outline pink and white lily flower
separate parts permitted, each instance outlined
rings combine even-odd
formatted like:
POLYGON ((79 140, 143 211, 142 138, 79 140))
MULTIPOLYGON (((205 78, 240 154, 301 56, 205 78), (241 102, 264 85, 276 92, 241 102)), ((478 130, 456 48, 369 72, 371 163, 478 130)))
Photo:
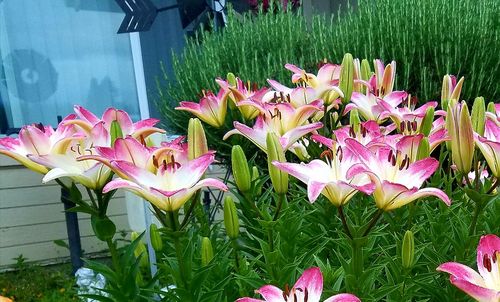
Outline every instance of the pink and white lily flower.
MULTIPOLYGON (((115 167, 110 163, 113 161, 125 161, 135 165, 136 166, 154 172, 158 163, 164 160, 169 160, 173 157, 179 162, 183 164, 187 161, 187 153, 180 142, 185 137, 180 137, 172 142, 162 144, 162 147, 148 147, 143 144, 132 137, 130 136, 124 138, 118 138, 115 142, 113 148, 109 147, 95 147, 95 154, 85 155, 78 157, 77 160, 92 160, 100 162, 112 169, 115 167)), ((121 170, 113 170, 120 177, 126 179, 126 175, 121 173, 121 170)))
POLYGON ((154 133, 162 133, 166 132, 162 129, 154 127, 159 121, 159 120, 151 118, 143 120, 133 123, 127 112, 114 108, 109 108, 105 111, 100 119, 94 114, 83 107, 75 104, 74 109, 78 117, 79 118, 67 119, 63 122, 66 124, 73 124, 78 126, 87 133, 90 133, 97 124, 101 123, 106 131, 110 133, 112 121, 117 121, 124 137, 128 135, 138 138, 140 137, 145 138, 154 133))
POLYGON ((203 92, 204 95, 198 103, 194 102, 180 102, 180 106, 176 107, 175 110, 187 111, 196 116, 203 121, 208 124, 216 128, 218 128, 224 125, 227 109, 227 99, 229 94, 230 93, 221 88, 216 96, 212 91, 203 92))
POLYGON ((436 269, 439 271, 449 273, 451 283, 476 300, 482 302, 496 302, 500 301, 500 239, 497 235, 489 234, 481 237, 477 250, 477 264, 479 273, 469 267, 459 263, 453 262, 448 262, 441 265, 436 269))
MULTIPOLYGON (((292 288, 285 287, 284 291, 272 285, 266 285, 255 291, 265 299, 261 300, 247 297, 238 299, 236 302, 285 302, 289 301, 300 302, 318 302, 320 301, 323 288, 323 277, 320 269, 316 267, 312 267, 304 271, 304 272, 292 288)), ((323 302, 360 302, 360 299, 351 294, 339 294, 330 297, 323 302)))
POLYGON ((290 99, 290 103, 296 107, 306 104, 308 104, 317 99, 322 99, 324 103, 329 105, 340 96, 343 96, 343 92, 338 86, 341 67, 340 65, 324 64, 319 70, 317 75, 310 73, 292 64, 286 64, 284 67, 293 72, 292 78, 292 82, 298 85, 298 87, 293 89, 285 86, 276 81, 268 79, 268 83, 277 91, 267 93, 265 99, 269 100, 273 98, 273 95, 280 94, 289 95, 290 99), (330 92, 334 97, 330 96, 330 92))
MULTIPOLYGON (((66 126, 61 124, 56 130, 49 126, 38 125, 34 124, 25 126, 21 129, 17 138, 8 137, 0 138, 0 153, 10 157, 17 161, 29 169, 39 173, 45 174, 49 171, 46 166, 35 162, 30 159, 28 155, 33 155, 64 154, 69 147, 72 141, 84 135, 82 134, 77 134, 75 128, 70 125, 66 126)), ((70 116, 66 119, 71 119, 76 116, 70 116)))
POLYGON ((347 149, 338 146, 338 148, 324 152, 323 156, 327 162, 317 159, 313 160, 306 164, 273 162, 274 165, 281 170, 295 177, 307 185, 308 198, 311 203, 315 202, 319 195, 323 194, 331 203, 337 207, 347 204, 352 197, 359 191, 367 194, 371 194, 375 188, 368 176, 360 174, 353 177, 348 177, 348 172, 351 167, 359 162, 356 156, 347 149))
POLYGON ((264 96, 262 101, 271 103, 282 102, 289 102, 293 107, 298 108, 304 105, 309 104, 318 99, 316 92, 313 88, 300 86, 292 89, 285 86, 281 84, 276 81, 268 79, 268 82, 274 90, 269 90, 264 96))
POLYGON ((111 170, 99 162, 92 160, 78 161, 78 158, 83 155, 89 155, 95 153, 95 146, 110 146, 110 136, 104 126, 104 122, 102 121, 95 125, 87 136, 72 140, 70 146, 64 153, 58 154, 32 155, 28 155, 29 159, 39 164, 52 169, 44 176, 42 181, 45 183, 58 178, 68 177, 88 188, 94 190, 101 189, 107 182, 112 174, 111 170))
POLYGON ((451 204, 449 197, 442 191, 436 188, 428 188, 420 189, 424 182, 435 172, 440 163, 434 158, 426 158, 412 163, 408 155, 400 152, 394 152, 392 148, 388 147, 380 147, 373 151, 364 146, 360 143, 353 139, 347 139, 346 144, 349 149, 360 158, 361 164, 353 165, 347 173, 348 178, 361 174, 367 175, 375 185, 375 189, 373 193, 376 205, 380 209, 388 211, 401 207, 422 197, 433 196, 437 197, 443 201, 447 206, 451 204))
POLYGON ((485 126, 484 137, 474 133, 476 145, 481 151, 492 173, 496 178, 500 178, 500 126, 490 119, 486 119, 485 126))
MULTIPOLYGON (((260 88, 259 90, 256 84, 252 86, 249 81, 246 86, 242 79, 236 78, 236 86, 231 86, 228 82, 221 79, 217 79, 216 81, 221 88, 228 93, 229 93, 229 97, 233 102, 236 106, 240 101, 249 100, 254 100, 259 102, 263 101, 264 97, 269 90, 268 88, 260 88)), ((260 113, 257 109, 252 106, 237 106, 243 116, 247 120, 253 120, 260 113)))
POLYGON ((251 105, 258 109, 261 113, 256 120, 253 128, 238 122, 234 121, 234 129, 225 134, 224 139, 234 134, 238 134, 242 135, 253 142, 257 146, 265 152, 267 152, 266 141, 267 134, 270 132, 274 133, 280 138, 280 142, 284 150, 288 150, 295 142, 305 135, 322 127, 322 123, 318 122, 314 123, 308 123, 308 119, 314 114, 320 110, 322 105, 322 101, 318 100, 310 104, 302 106, 296 109, 290 103, 260 103, 249 101, 240 102, 241 105, 251 105))
POLYGON ((104 193, 117 189, 122 188, 135 194, 147 200, 157 207, 165 211, 176 211, 185 204, 197 191, 203 187, 214 187, 227 192, 227 186, 220 181, 212 178, 201 179, 209 166, 215 159, 215 154, 212 152, 203 155, 195 159, 182 164, 176 161, 175 157, 166 158, 161 162, 155 162, 157 165, 155 173, 137 166, 132 163, 125 161, 111 161, 112 169, 126 176, 127 179, 117 178, 108 183, 103 190, 104 193))
POLYGON ((353 92, 351 99, 351 103, 347 104, 346 108, 344 112, 346 113, 352 109, 356 108, 365 120, 372 120, 376 121, 380 123, 384 121, 390 116, 390 112, 385 108, 396 108, 400 104, 406 99, 408 94, 403 91, 394 91, 380 98, 373 94, 368 92, 369 93, 364 94, 357 92, 353 92))
MULTIPOLYGON (((427 109, 430 107, 437 108, 438 103, 433 101, 416 108, 416 100, 417 99, 413 98, 403 103, 403 106, 397 107, 393 107, 386 102, 382 102, 380 103, 384 108, 389 116, 393 121, 403 134, 415 134, 420 128, 422 121, 426 114, 427 109), (410 125, 414 125, 413 127, 410 125)), ((442 116, 446 115, 446 112, 442 110, 439 110, 434 113, 435 116, 442 116)))

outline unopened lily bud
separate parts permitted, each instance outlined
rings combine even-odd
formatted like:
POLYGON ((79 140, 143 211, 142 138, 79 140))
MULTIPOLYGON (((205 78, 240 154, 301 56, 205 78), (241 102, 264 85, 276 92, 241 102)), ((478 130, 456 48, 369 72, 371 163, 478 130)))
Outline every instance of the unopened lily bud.
POLYGON ((489 112, 495 114, 496 114, 496 110, 495 103, 493 102, 489 102, 487 108, 487 112, 489 112))
POLYGON ((443 78, 442 88, 441 95, 441 107, 443 110, 449 107, 449 101, 453 99, 458 101, 460 97, 462 86, 464 81, 464 77, 462 77, 456 84, 456 78, 453 76, 449 75, 445 75, 443 78))
POLYGON ((208 237, 204 237, 202 238, 201 247, 201 263, 203 267, 208 265, 214 257, 212 243, 211 245, 211 241, 208 237))
POLYGON ((236 207, 234 202, 231 196, 226 196, 225 200, 224 201, 224 206, 223 210, 224 214, 224 223, 228 237, 231 239, 235 239, 238 237, 239 233, 239 224, 236 207))
POLYGON ((451 82, 450 77, 449 75, 445 75, 443 78, 441 96, 441 107, 443 110, 447 108, 448 108, 448 101, 450 96, 449 89, 450 91, 451 82))
POLYGON ((419 160, 424 159, 430 156, 430 146, 429 141, 427 137, 424 137, 420 142, 419 147, 418 145, 416 160, 419 160))
POLYGON ((339 87, 342 91, 344 95, 342 99, 342 103, 345 104, 350 101, 353 89, 354 79, 354 71, 353 58, 351 54, 347 52, 344 56, 341 67, 341 72, 339 82, 339 87))
POLYGON ((402 248, 402 265, 403 267, 408 269, 412 267, 413 267, 415 254, 414 239, 414 235, 412 231, 408 230, 405 234, 403 239, 402 248))
POLYGON ((270 177, 274 188, 276 193, 281 194, 286 194, 288 187, 288 174, 282 171, 273 165, 273 161, 286 162, 286 160, 284 152, 277 136, 273 133, 268 133, 266 140, 268 155, 268 168, 270 177))
POLYGON ((435 111, 434 107, 430 106, 429 106, 426 111, 426 113, 424 117, 420 126, 419 132, 425 136, 428 137, 432 129, 432 124, 434 120, 434 115, 435 111))
POLYGON ((446 122, 446 126, 450 138, 449 145, 451 149, 453 163, 456 165, 457 170, 463 174, 469 173, 472 167, 472 163, 475 144, 474 143, 474 139, 472 123, 466 102, 458 103, 453 106, 452 102, 450 102, 447 113, 446 122))
POLYGON ((369 61, 367 59, 363 59, 361 62, 361 79, 365 81, 367 81, 370 79, 371 75, 371 69, 369 61))
POLYGON ((259 170, 258 170, 257 166, 253 166, 252 169, 252 182, 256 185, 254 193, 255 191, 256 196, 260 196, 262 193, 262 184, 258 185, 257 182, 259 180, 260 176, 259 170))
POLYGON ((486 112, 485 102, 483 97, 477 97, 474 101, 471 113, 471 117, 473 130, 481 136, 485 135, 484 134, 485 128, 485 110, 486 112))
POLYGON ((361 119, 360 121, 359 113, 357 109, 352 109, 349 114, 350 114, 349 119, 350 117, 350 125, 351 127, 354 131, 356 133, 358 132, 361 124, 361 119))
MULTIPOLYGON (((134 254, 136 258, 141 257, 140 260, 140 266, 143 267, 148 267, 149 264, 147 251, 145 245, 142 241, 138 242, 134 251, 134 254)), ((139 234, 136 232, 131 232, 131 239, 133 243, 137 240, 141 240, 139 238, 139 234)))
POLYGON ((123 138, 123 133, 120 125, 117 120, 113 120, 111 123, 110 129, 111 145, 112 146, 114 146, 116 139, 121 138, 123 138))
POLYGON ((162 240, 161 235, 156 225, 157 224, 152 223, 150 226, 150 236, 151 244, 154 250, 158 252, 162 250, 163 248, 163 244, 162 240))
POLYGON ((198 118, 190 118, 188 126, 188 133, 187 137, 188 145, 188 159, 191 160, 197 158, 202 155, 208 153, 208 147, 204 129, 201 122, 198 118))
POLYGON ((227 74, 227 81, 229 84, 229 85, 233 86, 237 86, 237 82, 236 78, 234 74, 230 72, 230 73, 227 74))
POLYGON ((251 187, 251 177, 249 168, 247 160, 245 154, 243 150, 240 145, 235 145, 232 149, 231 155, 232 169, 233 175, 237 188, 242 192, 247 192, 251 187))
POLYGON ((464 80, 464 77, 462 77, 453 88, 453 90, 451 94, 450 99, 454 99, 458 101, 460 100, 460 96, 464 80))

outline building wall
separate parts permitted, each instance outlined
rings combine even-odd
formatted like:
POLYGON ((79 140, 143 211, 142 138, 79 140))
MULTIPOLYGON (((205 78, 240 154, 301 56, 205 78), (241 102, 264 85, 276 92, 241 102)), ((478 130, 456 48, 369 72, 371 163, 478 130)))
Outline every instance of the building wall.
MULTIPOLYGON (((54 182, 46 184, 41 183, 42 175, 33 172, 19 165, 11 159, 0 155, 0 268, 16 263, 15 258, 22 254, 29 261, 40 261, 44 263, 63 261, 69 257, 69 251, 65 248, 56 245, 53 240, 67 240, 65 217, 63 210, 63 205, 60 200, 60 187, 54 182)), ((90 224, 90 217, 86 214, 78 213, 82 247, 85 253, 95 253, 103 250, 107 247, 94 237, 90 224)), ((109 211, 112 220, 116 223, 118 231, 129 229, 123 190, 119 191, 111 201, 109 211)))
MULTIPOLYGON (((68 261, 69 255, 68 250, 55 244, 54 240, 63 240, 67 243, 67 237, 63 205, 60 200, 60 186, 54 182, 41 184, 42 175, 31 171, 21 166, 16 162, 4 156, 0 156, 0 270, 5 269, 16 262, 15 258, 21 255, 31 262, 35 261, 46 264, 68 261)), ((78 213, 82 247, 86 255, 106 251, 106 245, 94 237, 90 222, 90 218, 88 214, 78 213)), ((117 232, 129 232, 130 228, 124 191, 120 189, 111 201, 109 209, 110 216, 117 226, 117 232)), ((226 170, 221 166, 216 165, 209 168, 207 177, 223 179, 226 170)), ((142 210, 133 214, 142 216, 142 210)), ((214 195, 218 196, 218 191, 214 191, 214 195)), ((85 192, 82 188, 81 192, 85 196, 85 192)), ((215 201, 212 197, 212 207, 215 201)))

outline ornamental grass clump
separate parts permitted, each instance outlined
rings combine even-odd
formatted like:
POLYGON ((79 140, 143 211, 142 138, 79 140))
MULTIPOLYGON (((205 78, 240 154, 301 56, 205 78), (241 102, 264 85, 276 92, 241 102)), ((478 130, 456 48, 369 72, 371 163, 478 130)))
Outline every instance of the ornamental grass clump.
MULTIPOLYGON (((347 6, 329 15, 314 16, 311 21, 306 19, 299 10, 294 11, 283 9, 280 5, 273 13, 257 14, 245 14, 240 18, 230 11, 227 27, 220 31, 204 31, 188 41, 185 49, 180 55, 174 55, 174 76, 167 79, 170 84, 159 90, 158 107, 169 130, 181 132, 185 127, 186 115, 171 109, 181 101, 197 101, 205 90, 219 90, 212 78, 224 78, 229 71, 248 81, 242 84, 250 89, 256 85, 261 88, 266 83, 266 79, 274 79, 285 84, 290 84, 286 70, 281 67, 286 63, 291 63, 309 70, 317 70, 325 62, 341 62, 344 53, 350 52, 355 57, 368 59, 363 66, 373 59, 380 58, 387 62, 396 60, 398 77, 393 80, 391 87, 405 87, 406 91, 422 102, 439 99, 441 89, 440 80, 443 74, 456 74, 467 79, 467 84, 463 87, 462 98, 472 101, 475 96, 483 96, 487 102, 498 100, 500 91, 498 83, 500 68, 497 51, 500 47, 500 24, 498 16, 500 2, 493 0, 403 0, 399 1, 385 0, 360 0, 353 7, 347 6)), ((208 135, 210 143, 224 144, 218 140, 220 133, 211 128, 208 135)), ((221 150, 224 155, 231 153, 227 146, 221 150)), ((460 87, 463 82, 454 80, 460 87)), ((396 65, 391 72, 396 73, 396 65)))

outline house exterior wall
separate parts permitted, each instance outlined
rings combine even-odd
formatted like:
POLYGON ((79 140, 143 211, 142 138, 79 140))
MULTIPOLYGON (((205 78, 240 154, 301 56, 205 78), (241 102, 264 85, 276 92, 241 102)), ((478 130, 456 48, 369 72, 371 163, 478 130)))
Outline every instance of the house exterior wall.
MULTIPOLYGON (((5 156, 0 156, 0 268, 4 268, 15 263, 15 258, 22 254, 29 261, 40 261, 44 263, 49 263, 68 260, 69 254, 68 249, 55 245, 54 240, 63 240, 67 242, 67 237, 65 219, 62 202, 60 200, 60 187, 54 181, 47 184, 41 184, 42 176, 27 169, 5 156)), ((90 217, 86 214, 78 213, 82 245, 85 254, 94 253, 105 250, 106 246, 94 237, 90 224, 90 217)), ((118 231, 129 231, 128 222, 123 191, 119 191, 111 201, 109 211, 111 219, 116 223, 118 231)))
MULTIPOLYGON (((30 262, 36 262, 47 264, 69 261, 69 250, 55 244, 54 240, 63 240, 67 243, 67 237, 65 219, 62 202, 60 200, 60 186, 54 182, 41 184, 42 175, 27 169, 11 159, 0 155, 0 270, 7 269, 16 262, 15 258, 21 255, 30 262)), ((78 213, 82 247, 86 256, 104 251, 108 248, 93 235, 89 214, 78 213)), ((108 211, 110 217, 117 226, 117 232, 130 233, 129 219, 124 191, 120 189, 111 201, 108 211)), ((225 174, 225 168, 219 165, 214 165, 207 171, 207 177, 222 179, 225 174)), ((130 215, 143 215, 141 211, 130 215)), ((85 190, 81 189, 83 196, 85 196, 85 190)), ((218 191, 214 191, 214 195, 218 196, 218 191)), ((212 206, 214 206, 214 201, 212 197, 212 206)))

